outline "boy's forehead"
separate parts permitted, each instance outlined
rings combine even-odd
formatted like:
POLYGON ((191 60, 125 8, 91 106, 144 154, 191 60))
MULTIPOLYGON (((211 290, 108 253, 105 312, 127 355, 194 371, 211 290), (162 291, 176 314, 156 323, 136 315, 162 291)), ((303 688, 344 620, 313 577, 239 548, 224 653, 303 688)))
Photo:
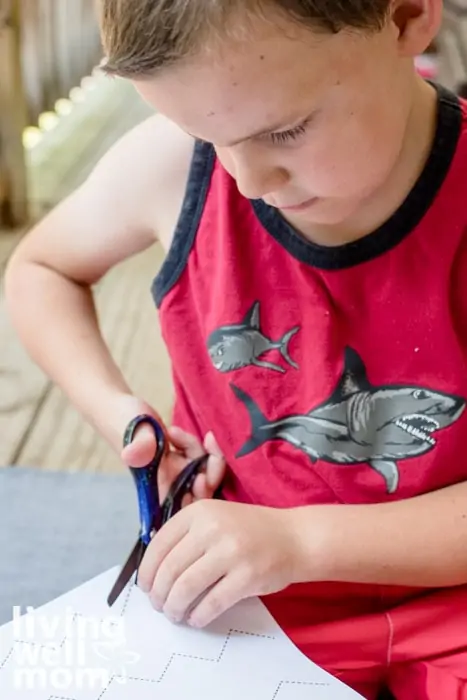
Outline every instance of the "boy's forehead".
POLYGON ((241 43, 225 42, 219 51, 212 48, 188 61, 166 70, 152 80, 136 82, 136 86, 146 100, 159 111, 195 137, 211 141, 219 145, 228 145, 245 139, 257 133, 265 133, 293 126, 295 122, 305 118, 318 106, 324 91, 342 82, 347 74, 355 69, 362 51, 362 40, 353 35, 343 33, 339 35, 317 35, 307 29, 284 33, 278 30, 241 43))

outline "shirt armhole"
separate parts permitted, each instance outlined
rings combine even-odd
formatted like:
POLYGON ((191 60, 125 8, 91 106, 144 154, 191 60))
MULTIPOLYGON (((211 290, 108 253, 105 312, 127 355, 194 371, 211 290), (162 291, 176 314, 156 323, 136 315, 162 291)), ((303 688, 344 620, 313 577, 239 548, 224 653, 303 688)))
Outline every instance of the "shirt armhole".
POLYGON ((164 298, 177 283, 184 270, 194 243, 203 212, 215 162, 215 152, 213 146, 207 142, 196 141, 194 149, 183 203, 170 248, 159 272, 152 283, 151 292, 157 308, 160 308, 164 298))

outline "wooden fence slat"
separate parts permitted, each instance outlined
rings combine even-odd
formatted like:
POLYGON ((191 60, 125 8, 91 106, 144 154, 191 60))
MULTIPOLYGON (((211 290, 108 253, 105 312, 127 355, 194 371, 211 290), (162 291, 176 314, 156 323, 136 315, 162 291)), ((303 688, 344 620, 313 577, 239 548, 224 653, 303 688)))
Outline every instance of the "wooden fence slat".
POLYGON ((27 108, 23 88, 20 47, 20 7, 19 0, 9 0, 1 4, 0 47, 0 225, 9 228, 23 224, 27 218, 27 183, 26 168, 22 143, 22 134, 27 122, 27 108))
POLYGON ((80 85, 82 78, 91 72, 101 59, 101 49, 94 0, 0 0, 0 225, 5 228, 25 223, 28 215, 27 196, 27 177, 23 144, 23 133, 27 126, 36 125, 40 114, 45 111, 53 111, 58 99, 68 97, 71 89, 80 85))
POLYGON ((467 75, 467 0, 449 0, 449 2, 445 2, 444 9, 442 30, 440 34, 439 45, 445 77, 444 83, 450 88, 455 90, 466 81, 467 75))
POLYGON ((23 83, 25 92, 27 96, 28 110, 28 122, 33 124, 43 108, 43 94, 41 76, 41 64, 39 52, 40 32, 39 16, 40 6, 36 0, 20 0, 21 18, 21 56, 23 83))

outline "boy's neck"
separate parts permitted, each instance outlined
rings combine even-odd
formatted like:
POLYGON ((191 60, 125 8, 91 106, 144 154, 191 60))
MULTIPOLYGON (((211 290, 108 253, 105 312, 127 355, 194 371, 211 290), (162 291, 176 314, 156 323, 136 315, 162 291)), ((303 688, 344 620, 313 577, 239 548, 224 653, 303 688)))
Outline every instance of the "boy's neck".
POLYGON ((290 217, 286 217, 305 237, 317 244, 328 246, 337 246, 357 240, 373 232, 388 220, 402 204, 416 183, 422 172, 432 148, 436 126, 437 112, 437 92, 431 85, 417 78, 412 109, 399 159, 389 178, 385 183, 358 212, 353 218, 335 226, 308 225, 290 217))

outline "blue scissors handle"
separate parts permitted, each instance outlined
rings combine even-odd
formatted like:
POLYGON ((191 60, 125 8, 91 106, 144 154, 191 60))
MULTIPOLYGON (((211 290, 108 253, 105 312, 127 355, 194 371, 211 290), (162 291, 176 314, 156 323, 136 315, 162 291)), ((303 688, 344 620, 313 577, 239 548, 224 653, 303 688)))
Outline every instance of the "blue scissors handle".
POLYGON ((153 530, 157 528, 161 509, 158 484, 158 469, 166 448, 166 438, 162 427, 156 419, 149 415, 144 414, 136 417, 130 422, 125 431, 123 442, 124 448, 133 442, 137 429, 144 424, 148 424, 154 431, 156 442, 156 452, 151 462, 142 468, 130 467, 130 471, 134 480, 137 492, 140 520, 140 538, 144 545, 149 544, 153 530))
POLYGON ((146 547, 151 540, 152 534, 156 531, 181 509, 183 497, 191 491, 195 478, 204 466, 208 458, 207 454, 191 462, 185 467, 172 484, 163 503, 161 504, 158 483, 158 471, 161 461, 166 449, 167 442, 163 428, 157 420, 149 415, 144 414, 136 417, 129 423, 124 435, 124 446, 128 445, 133 441, 137 429, 144 424, 149 424, 154 431, 156 442, 156 452, 154 458, 149 464, 142 468, 130 467, 130 471, 132 475, 136 486, 140 517, 140 539, 146 547))
POLYGON ((126 428, 123 441, 124 447, 128 446, 133 440, 137 429, 144 424, 148 424, 154 431, 156 442, 156 451, 152 461, 143 468, 129 467, 136 485, 140 517, 140 531, 138 539, 119 575, 107 599, 108 605, 112 606, 125 588, 133 573, 137 573, 143 557, 154 533, 182 508, 183 502, 183 497, 191 491, 196 477, 207 461, 208 455, 204 455, 188 464, 173 482, 163 503, 160 503, 158 483, 158 470, 167 446, 167 440, 162 426, 155 418, 149 415, 143 414, 134 418, 126 428))

